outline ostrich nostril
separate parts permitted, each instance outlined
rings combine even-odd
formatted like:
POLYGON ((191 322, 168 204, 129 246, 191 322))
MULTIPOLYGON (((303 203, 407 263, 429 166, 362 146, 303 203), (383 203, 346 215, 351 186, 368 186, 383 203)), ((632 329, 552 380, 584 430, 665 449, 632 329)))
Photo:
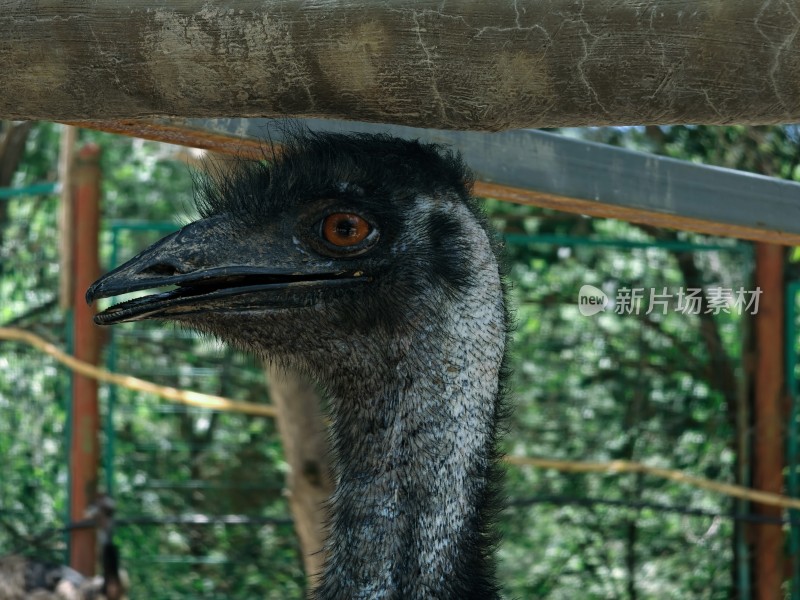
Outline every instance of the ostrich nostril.
POLYGON ((151 276, 157 276, 161 277, 168 276, 174 276, 183 274, 184 272, 180 267, 173 264, 160 262, 149 266, 143 269, 139 273, 140 275, 151 276))

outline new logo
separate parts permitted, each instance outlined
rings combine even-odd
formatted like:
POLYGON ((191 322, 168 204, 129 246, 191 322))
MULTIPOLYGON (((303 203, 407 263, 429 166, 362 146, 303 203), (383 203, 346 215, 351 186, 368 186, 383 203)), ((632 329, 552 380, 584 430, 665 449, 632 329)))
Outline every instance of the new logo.
POLYGON ((591 316, 605 310, 609 303, 609 298, 602 290, 594 286, 586 284, 582 286, 579 291, 578 306, 580 313, 585 316, 591 316))

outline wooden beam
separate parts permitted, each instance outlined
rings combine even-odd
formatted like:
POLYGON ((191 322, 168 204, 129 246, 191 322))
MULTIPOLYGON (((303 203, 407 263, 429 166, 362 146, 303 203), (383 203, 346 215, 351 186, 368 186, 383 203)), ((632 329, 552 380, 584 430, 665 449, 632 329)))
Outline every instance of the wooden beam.
POLYGON ((690 123, 776 123, 800 121, 800 36, 796 35, 800 13, 795 1, 759 0, 523 0, 496 2, 489 0, 345 0, 338 2, 287 0, 241 0, 235 3, 211 3, 204 0, 146 0, 121 6, 117 0, 66 3, 0 0, 0 62, 4 70, 0 114, 7 118, 56 120, 126 118, 148 116, 214 117, 318 116, 451 129, 492 130, 525 127, 690 123))
MULTIPOLYGON (((786 245, 800 245, 800 184, 733 170, 706 166, 532 130, 518 130, 492 134, 420 129, 398 126, 310 119, 305 121, 311 129, 344 132, 384 133, 449 145, 460 151, 476 176, 475 195, 597 217, 608 217, 656 226, 786 245)), ((280 125, 264 119, 227 119, 205 120, 162 119, 158 120, 96 121, 77 122, 82 126, 240 155, 261 158, 268 152, 263 140, 267 135, 279 144, 281 137, 280 125)))

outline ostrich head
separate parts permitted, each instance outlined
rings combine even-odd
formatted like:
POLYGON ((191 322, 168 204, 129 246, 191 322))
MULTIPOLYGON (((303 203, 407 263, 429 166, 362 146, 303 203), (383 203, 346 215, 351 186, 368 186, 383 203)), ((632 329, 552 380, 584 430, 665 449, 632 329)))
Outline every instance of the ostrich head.
POLYGON ((299 133, 291 137, 275 162, 244 164, 230 174, 201 186, 200 219, 157 243, 90 286, 86 301, 169 285, 174 289, 114 305, 94 318, 101 325, 144 319, 166 319, 206 332, 272 360, 298 367, 313 376, 331 395, 332 443, 337 462, 337 489, 331 501, 328 559, 317 598, 490 598, 496 596, 489 526, 496 485, 496 429, 500 411, 500 381, 506 341, 506 322, 502 284, 492 237, 469 194, 470 176, 458 156, 439 147, 383 136, 299 133))

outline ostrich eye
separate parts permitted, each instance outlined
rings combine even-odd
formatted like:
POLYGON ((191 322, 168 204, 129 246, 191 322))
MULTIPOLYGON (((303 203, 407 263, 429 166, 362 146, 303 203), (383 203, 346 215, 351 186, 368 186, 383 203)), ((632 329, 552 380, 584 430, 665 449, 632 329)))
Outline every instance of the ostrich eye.
POLYGON ((325 239, 330 243, 336 246, 343 247, 349 247, 357 245, 368 237, 372 230, 371 225, 364 219, 357 214, 349 213, 335 213, 326 217, 322 223, 322 233, 325 239))

